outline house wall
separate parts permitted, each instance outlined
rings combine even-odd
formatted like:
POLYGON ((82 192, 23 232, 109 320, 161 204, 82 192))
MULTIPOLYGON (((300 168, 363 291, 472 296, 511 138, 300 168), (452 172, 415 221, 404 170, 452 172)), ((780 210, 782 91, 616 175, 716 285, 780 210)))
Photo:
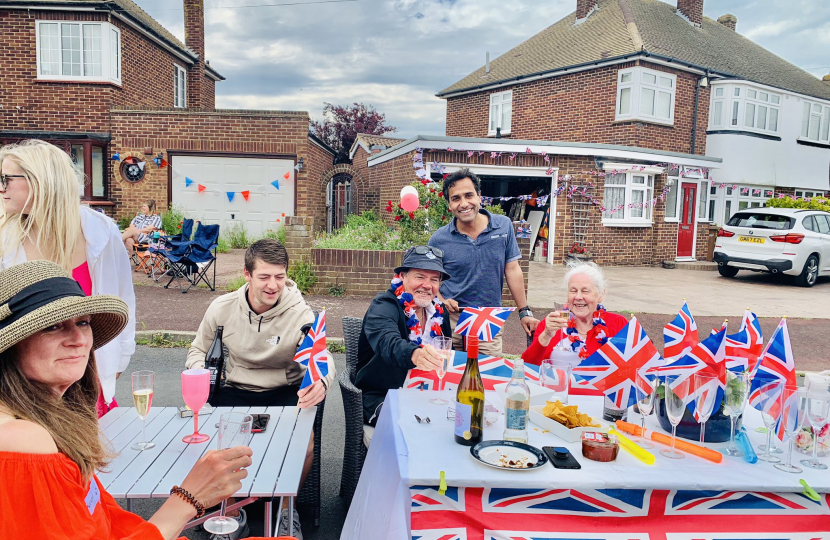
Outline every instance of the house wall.
POLYGON ((144 148, 151 148, 154 156, 163 151, 166 157, 171 150, 217 153, 231 157, 235 154, 281 155, 304 159, 308 165, 296 175, 296 215, 310 215, 320 198, 319 183, 310 171, 314 160, 308 137, 309 116, 306 112, 220 110, 211 112, 176 109, 160 110, 139 110, 112 110, 112 152, 120 152, 122 159, 132 155, 148 161, 147 172, 143 180, 135 184, 130 184, 121 178, 117 167, 113 167, 110 180, 111 198, 116 204, 116 217, 135 212, 143 199, 154 198, 165 206, 171 197, 167 186, 175 173, 168 168, 160 169, 149 161, 153 156, 144 156, 144 148))
POLYGON ((326 183, 322 182, 323 175, 333 167, 334 156, 309 139, 308 144, 308 156, 305 160, 305 166, 308 182, 313 186, 310 195, 307 199, 302 214, 298 209, 297 213, 311 217, 319 230, 325 230, 326 220, 326 183))
MULTIPOLYGON (((584 142, 622 145, 687 153, 691 153, 691 136, 694 112, 694 96, 699 76, 646 62, 632 63, 600 68, 447 99, 446 136, 487 137, 489 116, 489 94, 513 89, 511 133, 502 137, 517 139, 584 142), (615 122, 617 78, 618 71, 635 65, 677 75, 674 125, 668 126, 637 121, 615 122)), ((709 88, 700 88, 697 134, 695 153, 704 154, 706 149, 706 128, 709 106, 709 88)))

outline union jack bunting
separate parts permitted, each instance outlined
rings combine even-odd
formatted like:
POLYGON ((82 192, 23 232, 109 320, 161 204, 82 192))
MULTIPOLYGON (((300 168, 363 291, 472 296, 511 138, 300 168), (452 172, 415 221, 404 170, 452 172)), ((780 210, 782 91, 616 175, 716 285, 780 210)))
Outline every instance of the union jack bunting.
POLYGON ((309 331, 300 345, 295 355, 294 360, 307 368, 301 385, 302 390, 328 375, 328 360, 326 340, 325 317, 325 310, 322 310, 317 316, 309 331))
POLYGON ((625 327, 607 341, 603 346, 573 369, 574 373, 600 390, 619 408, 626 408, 633 405, 637 400, 635 389, 638 385, 643 392, 651 392, 652 384, 647 375, 649 369, 658 365, 662 360, 656 348, 646 334, 636 317, 632 317, 625 327))
MULTIPOLYGON (((753 373, 749 398, 750 404, 757 409, 768 414, 777 420, 781 417, 780 405, 778 399, 780 395, 780 386, 778 392, 773 390, 773 383, 780 381, 784 384, 796 385, 796 381, 793 355, 787 327, 786 319, 782 319, 774 332, 753 373)), ((782 430, 778 437, 780 438, 784 435, 782 430)))
MULTIPOLYGON (((486 390, 494 390, 496 385, 509 382, 512 375, 514 364, 513 360, 496 357, 479 355, 479 369, 483 384, 486 390)), ((427 390, 438 389, 439 378, 436 371, 426 371, 418 369, 410 370, 404 383, 404 388, 418 388, 422 383, 427 390)), ((444 378, 444 385, 453 384, 459 384, 466 366, 467 357, 465 352, 453 351, 448 364, 448 368, 444 378)), ((538 366, 525 363, 524 368, 526 380, 539 384, 538 366)))
POLYGON ((725 352, 727 369, 734 372, 749 371, 754 368, 763 350, 763 338, 760 325, 754 313, 746 310, 742 320, 741 328, 738 333, 726 336, 725 352))
POLYGON ((685 301, 680 311, 676 317, 664 327, 664 351, 663 356, 667 359, 674 359, 679 358, 698 344, 699 340, 697 328, 695 321, 685 301))
POLYGON ((516 308, 492 307, 469 307, 465 307, 460 315, 454 332, 460 336, 477 335, 480 341, 488 342, 494 340, 496 336, 502 328, 510 314, 516 308))

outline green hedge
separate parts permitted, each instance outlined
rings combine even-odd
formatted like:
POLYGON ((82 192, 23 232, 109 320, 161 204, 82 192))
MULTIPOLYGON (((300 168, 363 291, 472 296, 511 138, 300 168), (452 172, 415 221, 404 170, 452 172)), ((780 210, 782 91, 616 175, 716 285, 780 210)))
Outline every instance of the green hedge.
POLYGON ((810 210, 821 210, 830 212, 830 200, 823 198, 813 198, 809 201, 801 198, 797 199, 793 199, 789 197, 781 198, 774 197, 767 200, 766 205, 768 207, 805 209, 810 210))

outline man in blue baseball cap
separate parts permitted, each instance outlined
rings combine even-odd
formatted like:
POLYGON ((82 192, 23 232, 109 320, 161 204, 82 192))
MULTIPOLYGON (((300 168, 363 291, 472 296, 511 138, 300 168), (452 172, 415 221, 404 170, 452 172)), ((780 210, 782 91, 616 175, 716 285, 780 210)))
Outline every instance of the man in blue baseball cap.
POLYGON ((443 251, 438 248, 420 245, 410 248, 404 255, 402 265, 397 267, 389 289, 377 295, 364 316, 362 330, 359 338, 357 372, 354 384, 363 391, 364 422, 370 426, 374 426, 387 391, 402 387, 410 369, 416 368, 428 371, 438 369, 442 362, 441 354, 432 346, 433 339, 440 336, 451 337, 450 322, 438 297, 438 292, 442 281, 450 277, 443 269, 443 251))

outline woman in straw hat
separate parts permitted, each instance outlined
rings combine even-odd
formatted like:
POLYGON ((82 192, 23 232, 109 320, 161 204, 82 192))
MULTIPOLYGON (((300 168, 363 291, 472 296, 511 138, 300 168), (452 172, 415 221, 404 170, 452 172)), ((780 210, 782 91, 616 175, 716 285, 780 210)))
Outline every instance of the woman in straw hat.
POLYGON ((130 322, 121 333, 96 353, 101 392, 98 406, 99 416, 117 404, 113 401, 117 376, 125 370, 135 349, 135 300, 130 262, 117 227, 111 219, 80 204, 79 195, 80 179, 69 155, 54 145, 38 140, 31 140, 0 148, 2 211, 0 215, 0 270, 30 260, 46 259, 60 265, 79 282, 86 295, 111 294, 119 297, 127 303, 130 322))
POLYGON ((187 522, 237 491, 247 474, 244 468, 251 464, 251 449, 243 447, 205 453, 174 493, 148 521, 122 509, 95 478, 95 471, 107 465, 109 455, 101 441, 95 410, 98 391, 94 351, 118 336, 128 321, 128 308, 120 298, 105 295, 86 297, 77 282, 58 266, 43 260, 23 263, 0 273, 0 486, 0 538, 11 539, 172 539, 178 536, 187 522))

